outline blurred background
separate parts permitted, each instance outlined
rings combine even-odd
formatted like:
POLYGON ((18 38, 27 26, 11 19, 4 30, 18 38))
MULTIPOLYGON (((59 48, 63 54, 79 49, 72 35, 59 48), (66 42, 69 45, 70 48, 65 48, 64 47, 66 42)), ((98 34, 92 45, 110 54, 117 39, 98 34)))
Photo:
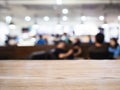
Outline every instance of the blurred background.
MULTIPOLYGON (((34 46, 35 44, 35 40, 37 39, 36 35, 44 35, 44 38, 48 38, 49 35, 55 35, 57 34, 62 35, 63 33, 67 33, 71 38, 75 37, 79 37, 81 38, 81 42, 88 42, 89 36, 91 37, 93 42, 94 42, 94 35, 96 35, 100 31, 104 33, 105 37, 105 42, 109 42, 112 37, 118 38, 119 45, 120 43, 120 0, 0 0, 0 43, 1 47, 6 45, 6 40, 10 37, 14 38, 17 42, 17 46, 34 46)), ((11 42, 12 45, 15 42, 11 42)))

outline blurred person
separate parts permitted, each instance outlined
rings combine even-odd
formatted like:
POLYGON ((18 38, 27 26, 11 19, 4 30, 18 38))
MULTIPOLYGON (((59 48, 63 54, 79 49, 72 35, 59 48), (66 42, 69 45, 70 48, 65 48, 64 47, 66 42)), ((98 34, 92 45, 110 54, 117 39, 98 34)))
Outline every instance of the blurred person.
POLYGON ((54 35, 50 35, 47 39, 48 45, 54 45, 55 43, 54 44, 55 39, 54 35))
POLYGON ((80 46, 81 42, 79 38, 75 38, 75 40, 74 44, 80 46))
POLYGON ((74 58, 78 58, 82 52, 82 48, 81 50, 80 45, 79 43, 76 43, 74 44, 72 50, 73 48, 73 52, 74 58))
POLYGON ((57 60, 58 59, 73 59, 73 50, 71 49, 67 51, 66 50, 66 43, 64 41, 60 41, 57 45, 55 51, 54 50, 54 54, 57 60))
POLYGON ((91 36, 92 35, 88 35, 89 41, 88 43, 91 44, 93 43, 91 36))
POLYGON ((75 58, 79 57, 82 52, 82 50, 80 46, 81 42, 79 38, 75 38, 75 41, 72 48, 73 48, 73 52, 74 58, 75 58))
POLYGON ((89 53, 89 57, 92 59, 108 59, 108 54, 109 56, 108 52, 108 48, 104 43, 104 35, 102 33, 98 33, 95 37, 95 44, 90 47, 88 51, 89 53))
POLYGON ((69 38, 67 34, 68 33, 64 33, 61 38, 61 40, 66 41, 64 42, 68 44, 69 42, 69 38))
POLYGON ((36 44, 39 45, 45 45, 47 43, 45 39, 44 40, 42 35, 39 35, 39 38, 36 44))
POLYGON ((99 33, 104 34, 104 28, 100 27, 98 27, 99 31, 99 33))
POLYGON ((17 37, 13 37, 7 36, 7 40, 5 42, 7 47, 8 46, 17 46, 18 40, 17 42, 17 37))
POLYGON ((60 39, 60 35, 58 34, 56 35, 55 36, 54 43, 57 44, 58 44, 58 42, 62 41, 60 39))
POLYGON ((10 46, 9 45, 10 36, 9 35, 5 36, 7 37, 5 43, 6 46, 10 46))
POLYGON ((118 43, 116 38, 111 38, 109 45, 108 51, 112 54, 112 58, 118 58, 118 57, 120 54, 120 48, 119 50, 120 47, 118 43))

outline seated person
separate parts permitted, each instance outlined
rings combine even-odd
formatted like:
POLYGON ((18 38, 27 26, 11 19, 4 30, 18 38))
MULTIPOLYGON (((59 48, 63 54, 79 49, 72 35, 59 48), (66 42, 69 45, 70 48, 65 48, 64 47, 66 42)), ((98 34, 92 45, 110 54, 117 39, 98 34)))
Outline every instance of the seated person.
POLYGON ((79 46, 80 46, 81 42, 79 38, 75 38, 75 41, 74 46, 75 44, 79 46))
POLYGON ((115 58, 120 59, 120 45, 117 49, 117 51, 115 53, 115 58))
POLYGON ((118 43, 116 38, 111 38, 110 40, 110 44, 108 50, 111 54, 112 55, 111 58, 117 58, 118 56, 118 54, 116 54, 117 50, 119 47, 118 43))
POLYGON ((60 35, 58 34, 56 35, 55 36, 54 41, 55 45, 59 43, 60 41, 60 35))
POLYGON ((112 56, 110 57, 113 58, 118 58, 119 54, 119 45, 116 38, 111 38, 109 48, 108 47, 109 54, 110 52, 112 56))
POLYGON ((66 45, 64 41, 60 41, 57 45, 55 50, 53 54, 55 55, 56 59, 73 59, 73 50, 71 49, 67 51, 65 49, 67 48, 65 47, 66 45))
POLYGON ((73 55, 75 58, 79 57, 82 52, 82 51, 79 45, 81 45, 76 43, 73 45, 73 55))
POLYGON ((42 38, 44 37, 41 35, 39 35, 39 39, 36 44, 39 45, 45 45, 46 44, 46 40, 42 38))
POLYGON ((106 45, 104 45, 104 35, 102 33, 98 33, 95 37, 95 44, 90 47, 88 51, 89 53, 89 57, 92 59, 108 59, 108 49, 106 45))

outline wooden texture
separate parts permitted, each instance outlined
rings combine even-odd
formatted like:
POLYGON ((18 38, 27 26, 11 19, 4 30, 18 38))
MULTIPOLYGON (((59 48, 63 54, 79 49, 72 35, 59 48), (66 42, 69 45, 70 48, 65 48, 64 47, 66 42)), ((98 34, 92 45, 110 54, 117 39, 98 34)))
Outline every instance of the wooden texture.
POLYGON ((19 60, 15 61, 9 60, 7 61, 0 61, 0 90, 120 90, 120 61, 118 60, 63 60, 43 61, 26 61, 19 60))
POLYGON ((25 46, 19 47, 13 46, 9 47, 11 46, 4 47, 0 47, 0 52, 1 50, 0 54, 0 58, 1 60, 4 59, 17 59, 15 60, 20 59, 28 59, 29 55, 30 55, 34 52, 39 51, 47 51, 56 47, 52 45, 39 45, 37 46, 25 46))
MULTIPOLYGON (((28 59, 28 58, 32 53, 38 51, 36 52, 41 51, 48 51, 55 48, 57 46, 53 45, 38 45, 36 46, 25 46, 19 47, 13 46, 9 47, 11 46, 1 47, 0 48, 0 52, 1 50, 0 55, 0 60, 7 59, 9 60, 10 59, 14 60, 12 59, 16 60, 21 59, 28 59)), ((82 50, 82 52, 81 57, 84 58, 88 58, 88 48, 92 45, 87 43, 82 43, 80 46, 82 50)), ((69 45, 65 48, 67 49, 71 47, 71 44, 69 47, 69 45)))

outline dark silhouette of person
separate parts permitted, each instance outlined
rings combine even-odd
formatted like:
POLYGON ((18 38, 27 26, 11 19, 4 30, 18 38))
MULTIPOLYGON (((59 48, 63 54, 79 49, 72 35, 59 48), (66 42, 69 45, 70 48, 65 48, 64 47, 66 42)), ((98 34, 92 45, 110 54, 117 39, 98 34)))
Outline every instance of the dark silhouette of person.
POLYGON ((108 49, 107 45, 104 44, 104 35, 102 33, 98 33, 95 37, 95 44, 90 47, 88 51, 89 53, 89 58, 94 59, 108 59, 109 53, 108 54, 108 49))
POLYGON ((53 54, 55 55, 56 59, 73 59, 73 50, 71 49, 70 48, 67 52, 66 49, 66 43, 64 41, 60 41, 56 46, 56 48, 53 54))

